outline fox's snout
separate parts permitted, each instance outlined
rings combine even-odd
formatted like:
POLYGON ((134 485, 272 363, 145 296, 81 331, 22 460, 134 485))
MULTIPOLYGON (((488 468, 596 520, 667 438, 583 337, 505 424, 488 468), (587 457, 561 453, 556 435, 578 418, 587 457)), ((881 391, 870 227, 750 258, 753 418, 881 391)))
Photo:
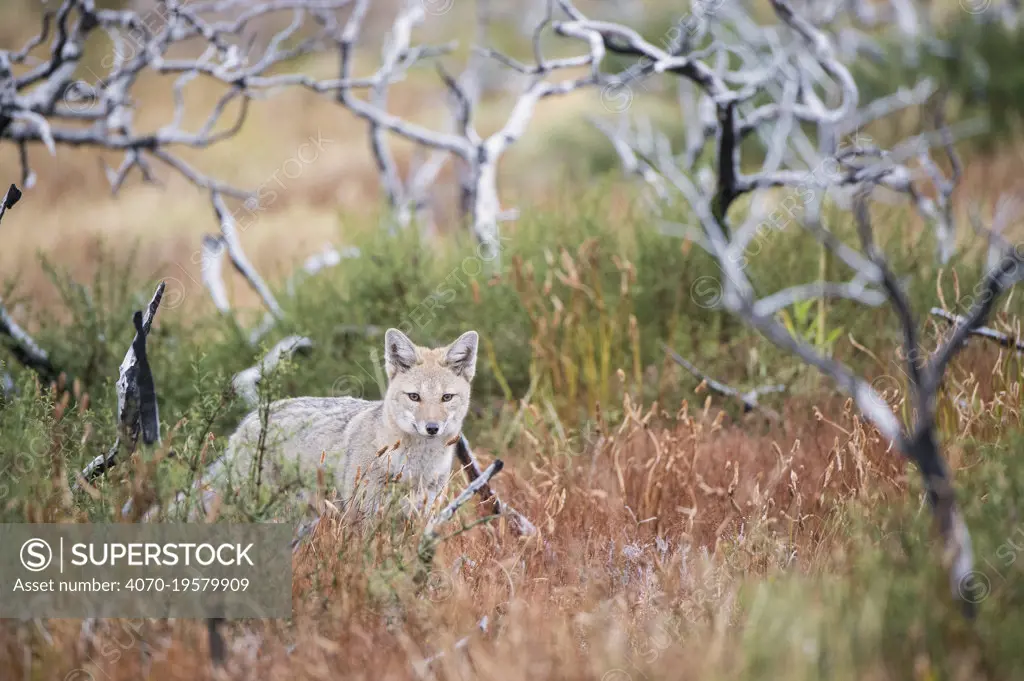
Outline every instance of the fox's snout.
POLYGON ((459 419, 458 413, 451 411, 443 404, 434 404, 424 403, 428 399, 424 396, 421 403, 415 404, 410 413, 416 432, 421 435, 429 437, 434 437, 446 432, 450 424, 459 419))
POLYGON ((418 433, 430 437, 434 437, 445 431, 449 423, 449 418, 444 414, 419 414, 415 417, 415 427, 418 433))

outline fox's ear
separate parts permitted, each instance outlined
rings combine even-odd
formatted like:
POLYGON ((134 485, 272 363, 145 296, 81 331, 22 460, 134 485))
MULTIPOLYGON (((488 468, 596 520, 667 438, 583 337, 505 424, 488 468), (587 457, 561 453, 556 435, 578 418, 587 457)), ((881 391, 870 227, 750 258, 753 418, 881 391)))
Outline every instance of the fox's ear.
POLYGON ((398 372, 410 369, 418 362, 415 346, 406 335, 397 329, 389 328, 385 335, 385 367, 389 379, 394 377, 398 372))
POLYGON ((467 381, 471 381, 475 374, 475 367, 477 358, 478 336, 477 331, 468 331, 460 336, 457 340, 450 345, 445 356, 445 364, 457 375, 463 376, 467 381))

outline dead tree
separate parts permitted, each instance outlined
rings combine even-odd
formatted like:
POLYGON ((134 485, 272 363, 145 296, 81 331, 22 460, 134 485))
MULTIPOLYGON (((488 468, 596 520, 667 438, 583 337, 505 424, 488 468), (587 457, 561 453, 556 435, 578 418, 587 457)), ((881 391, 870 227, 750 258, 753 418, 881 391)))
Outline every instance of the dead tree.
MULTIPOLYGON (((159 183, 156 166, 164 166, 209 194, 221 229, 220 238, 236 268, 258 294, 276 320, 282 312, 269 288, 245 256, 234 225, 237 212, 227 209, 223 196, 243 201, 246 208, 260 207, 256 194, 226 184, 187 164, 177 153, 183 149, 201 149, 232 139, 244 124, 252 102, 287 88, 303 88, 321 94, 374 86, 372 81, 319 80, 300 73, 280 72, 297 59, 331 47, 339 29, 339 12, 349 9, 353 0, 217 0, 160 2, 149 12, 98 8, 93 0, 65 0, 43 13, 41 30, 18 51, 0 50, 0 142, 19 146, 24 189, 30 190, 37 180, 30 163, 31 147, 41 145, 53 156, 59 147, 80 147, 123 156, 116 169, 103 164, 115 195, 136 169, 144 182, 159 183), (136 124, 136 96, 132 91, 140 79, 155 76, 174 76, 174 108, 169 120, 157 129, 139 130, 136 124), (184 128, 188 84, 202 80, 215 83, 224 91, 198 130, 184 128), (257 48, 256 26, 287 23, 257 48)), ((216 300, 223 312, 225 298, 216 300)))
POLYGON ((943 548, 942 555, 953 597, 970 616, 975 609, 964 590, 973 565, 970 535, 959 511, 936 429, 936 403, 945 369, 968 335, 982 324, 1000 294, 1024 275, 1019 253, 1005 248, 980 285, 983 294, 934 353, 928 355, 919 343, 917 325, 902 284, 874 242, 867 206, 868 194, 878 187, 909 195, 914 206, 935 226, 943 262, 951 256, 954 236, 949 200, 961 170, 953 148, 954 131, 938 117, 938 128, 885 152, 861 137, 841 146, 839 142, 868 122, 905 106, 920 104, 932 90, 926 84, 917 91, 860 107, 858 89, 847 67, 838 59, 829 35, 794 10, 787 0, 771 0, 779 25, 759 28, 759 38, 744 40, 742 6, 725 2, 706 30, 711 44, 698 52, 684 39, 664 48, 651 44, 626 26, 587 19, 566 0, 561 0, 575 27, 599 32, 608 51, 643 58, 645 73, 670 73, 679 77, 697 98, 690 107, 700 118, 692 124, 691 146, 678 156, 665 144, 656 145, 658 155, 647 160, 687 203, 696 219, 686 235, 715 259, 721 271, 721 307, 744 321, 775 345, 789 351, 830 378, 851 397, 864 416, 920 470, 943 548), (880 396, 851 369, 790 334, 775 314, 795 302, 822 297, 843 298, 871 305, 888 302, 900 321, 914 410, 914 423, 905 428, 880 396), (853 273, 847 282, 814 281, 767 294, 757 293, 746 269, 752 243, 796 222, 853 273), (822 204, 827 195, 854 205, 860 249, 845 244, 822 220, 822 204), (766 156, 761 171, 746 175, 740 168, 740 142, 755 132, 766 140, 766 156), (712 138, 714 172, 694 183, 693 161, 712 138), (954 174, 945 178, 926 152, 932 146, 944 147, 954 174), (732 218, 730 209, 743 194, 755 194, 750 212, 742 223, 732 218), (820 80, 829 82, 839 103, 826 106, 810 83, 820 80), (787 189, 781 210, 773 211, 762 190, 787 189), (925 198, 917 185, 927 179, 935 184, 937 200, 925 198), (819 144, 816 150, 801 129, 803 125, 815 126, 819 144), (741 54, 741 68, 730 71, 728 54, 741 54), (906 164, 916 159, 923 170, 919 178, 906 164), (726 13, 735 33, 716 23, 726 13))
MULTIPOLYGON (((714 179, 695 163, 722 128, 721 116, 728 114, 736 122, 730 149, 754 135, 764 144, 771 172, 740 180, 740 184, 717 197, 714 211, 721 219, 738 196, 754 190, 795 186, 812 192, 816 205, 827 196, 848 202, 853 186, 863 179, 866 162, 880 160, 893 169, 879 180, 888 191, 908 196, 916 210, 936 231, 939 261, 947 263, 955 250, 950 198, 961 169, 954 155, 949 157, 953 176, 945 177, 927 153, 930 147, 949 146, 951 136, 966 136, 983 131, 985 122, 973 120, 908 140, 885 153, 863 132, 865 126, 896 112, 924 104, 936 91, 936 84, 929 79, 864 105, 848 71, 834 75, 815 58, 817 43, 796 51, 786 47, 786 25, 758 25, 739 2, 707 3, 700 22, 688 14, 669 35, 664 46, 652 45, 629 28, 603 22, 589 22, 602 28, 608 51, 638 57, 638 67, 618 75, 611 94, 632 100, 634 84, 653 73, 669 72, 682 76, 678 82, 680 106, 686 128, 686 146, 679 154, 673 151, 664 134, 651 129, 650 122, 640 117, 632 126, 624 120, 617 125, 594 121, 618 150, 625 172, 641 176, 661 198, 664 194, 663 179, 651 167, 669 165, 705 179, 698 185, 705 190, 714 179), (787 145, 771 145, 771 127, 785 126, 792 138, 787 145), (725 55, 740 59, 742 67, 734 71, 726 69, 725 55), (840 104, 830 109, 817 93, 818 88, 840 104), (801 125, 814 125, 818 144, 813 143, 801 125), (769 95, 774 102, 754 104, 757 95, 769 95), (924 189, 928 183, 934 187, 935 198, 927 197, 924 189), (729 112, 719 106, 725 97, 732 102, 729 112), (919 162, 916 172, 909 167, 909 161, 919 162), (706 43, 710 46, 696 51, 693 46, 706 43)), ((759 193, 753 197, 754 206, 741 228, 741 252, 772 219, 767 203, 759 193)), ((685 229, 685 234, 699 239, 699 230, 685 229)), ((831 44, 824 30, 814 27, 821 38, 831 44)), ((794 206, 783 206, 791 219, 794 206)))
MULTIPOLYGON (((477 95, 472 79, 455 79, 442 70, 441 75, 455 102, 455 131, 438 132, 395 116, 386 110, 386 94, 383 87, 375 87, 368 100, 356 97, 347 85, 339 87, 336 97, 340 104, 369 123, 372 145, 386 194, 401 223, 405 221, 421 194, 411 189, 423 184, 410 181, 408 188, 402 185, 383 137, 385 132, 396 134, 424 148, 455 156, 464 164, 464 216, 490 263, 499 264, 499 225, 516 214, 501 209, 497 180, 497 166, 502 156, 524 133, 539 102, 549 97, 564 95, 602 81, 598 67, 605 50, 595 33, 581 30, 563 33, 586 43, 588 52, 580 56, 555 59, 545 57, 541 45, 542 34, 552 25, 553 12, 550 2, 543 19, 533 34, 534 64, 525 64, 494 50, 477 46, 479 54, 496 60, 525 78, 527 82, 503 126, 491 135, 482 138, 474 124, 477 95), (585 68, 585 75, 554 82, 547 80, 555 72, 585 68)), ((423 3, 413 0, 404 2, 396 18, 381 69, 370 78, 354 79, 352 75, 352 58, 369 0, 357 0, 338 42, 341 64, 340 83, 390 83, 395 73, 404 71, 410 62, 423 54, 437 54, 438 50, 409 47, 410 28, 423 20, 423 3)), ((433 174, 435 166, 428 163, 425 167, 433 174)))
POLYGON ((112 190, 116 193, 132 170, 137 169, 145 182, 157 182, 151 163, 157 161, 185 177, 197 187, 243 199, 253 198, 251 193, 230 187, 189 166, 176 155, 177 148, 204 148, 230 139, 243 125, 251 102, 289 85, 324 92, 370 85, 332 80, 318 81, 302 74, 269 75, 274 69, 325 47, 337 26, 336 11, 349 5, 352 0, 285 0, 252 4, 243 0, 161 3, 149 13, 97 8, 92 0, 63 0, 57 9, 44 12, 41 32, 18 51, 0 50, 0 139, 20 146, 24 186, 30 190, 36 180, 29 163, 29 145, 43 144, 52 155, 58 146, 84 147, 124 154, 118 169, 107 168, 112 190), (176 76, 173 119, 157 130, 139 131, 135 129, 133 87, 141 77, 155 74, 176 76), (186 85, 199 78, 220 83, 225 91, 199 131, 183 130, 186 85), (262 54, 252 54, 252 24, 283 14, 292 14, 288 26, 273 36, 262 54), (87 39, 102 30, 111 41, 98 73, 84 65, 87 39), (49 46, 48 55, 38 57, 42 46, 49 46), (234 104, 236 114, 227 116, 234 104))
MULTIPOLYGON (((232 379, 229 394, 239 398, 250 408, 256 408, 259 403, 259 385, 283 361, 296 355, 309 355, 312 351, 313 343, 309 338, 293 335, 281 340, 267 352, 265 356, 254 365, 236 374, 232 379)), ((222 464, 215 462, 201 472, 192 490, 201 494, 204 510, 212 503, 216 492, 205 488, 202 480, 212 478, 222 464)), ((148 509, 137 510, 134 499, 129 498, 122 508, 122 517, 127 518, 138 516, 143 523, 152 520, 157 514, 159 508, 155 506, 148 509)), ((85 474, 97 468, 107 468, 109 464, 103 462, 103 457, 98 457, 83 473, 83 477, 90 478, 85 474)), ((169 506, 172 511, 187 498, 186 492, 179 492, 169 506)), ((112 461, 116 453, 113 449, 107 456, 112 461)))
MULTIPOLYGON (((160 442, 159 413, 155 385, 148 358, 146 341, 167 284, 161 281, 144 312, 140 310, 135 312, 132 319, 136 333, 119 369, 119 377, 116 384, 117 398, 117 436, 111 448, 91 461, 81 473, 81 480, 89 482, 107 470, 125 453, 132 454, 135 450, 140 436, 147 445, 160 442)), ((56 381, 59 375, 50 362, 48 355, 13 321, 0 300, 0 333, 11 339, 10 347, 15 357, 47 381, 56 381)), ((0 205, 0 219, 21 198, 21 192, 12 184, 0 205)), ((74 488, 79 490, 80 484, 76 482, 74 488)), ((5 387, 10 382, 6 378, 5 387)))

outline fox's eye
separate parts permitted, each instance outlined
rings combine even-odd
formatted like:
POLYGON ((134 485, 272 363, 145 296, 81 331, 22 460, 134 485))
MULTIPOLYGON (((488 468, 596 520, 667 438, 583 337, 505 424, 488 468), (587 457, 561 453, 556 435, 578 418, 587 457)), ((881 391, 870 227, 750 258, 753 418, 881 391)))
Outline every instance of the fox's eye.
POLYGON ((417 402, 421 399, 418 393, 412 392, 414 393, 407 393, 408 396, 412 401, 417 402))
POLYGON ((443 393, 442 398, 441 397, 442 402, 448 402, 453 398, 453 394, 448 393, 444 394, 443 393))

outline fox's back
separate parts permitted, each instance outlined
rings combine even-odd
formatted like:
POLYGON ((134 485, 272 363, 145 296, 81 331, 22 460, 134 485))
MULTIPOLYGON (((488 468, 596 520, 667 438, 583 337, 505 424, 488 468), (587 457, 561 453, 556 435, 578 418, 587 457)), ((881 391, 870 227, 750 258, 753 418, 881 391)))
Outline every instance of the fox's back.
POLYGON ((282 472, 278 470, 283 463, 296 464, 303 477, 314 474, 322 456, 329 468, 339 464, 351 448, 354 433, 372 430, 371 423, 379 419, 383 402, 349 397, 297 397, 272 402, 265 423, 259 408, 246 416, 229 440, 225 458, 233 463, 235 479, 240 474, 247 475, 255 456, 263 447, 263 470, 279 480, 282 472))

